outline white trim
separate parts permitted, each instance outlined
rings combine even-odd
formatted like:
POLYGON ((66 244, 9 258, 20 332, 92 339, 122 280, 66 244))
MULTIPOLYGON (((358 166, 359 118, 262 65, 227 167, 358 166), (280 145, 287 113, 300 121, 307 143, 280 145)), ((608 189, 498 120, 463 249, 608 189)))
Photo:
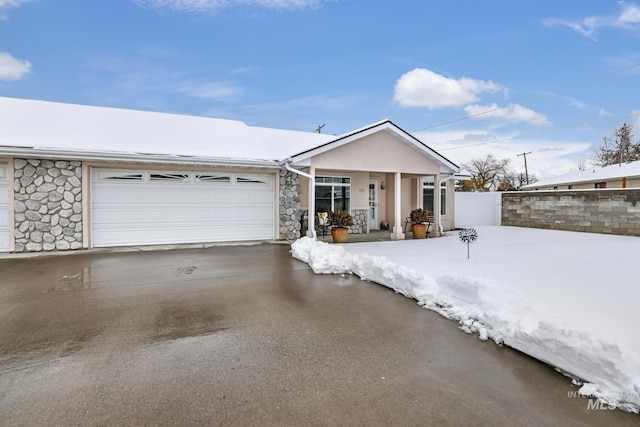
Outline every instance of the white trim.
POLYGON ((11 227, 9 203, 10 198, 9 189, 9 164, 2 162, 0 165, 0 252, 6 252, 10 251, 10 232, 11 227))
POLYGON ((299 166, 303 162, 307 162, 313 157, 342 146, 349 143, 366 137, 382 131, 386 131, 394 135, 402 140, 409 145, 424 153, 438 163, 445 173, 459 172, 459 167, 422 142, 414 136, 406 132, 391 122, 387 120, 383 122, 379 122, 361 130, 357 130, 337 138, 333 141, 324 144, 320 146, 292 156, 288 161, 299 166))
POLYGON ((394 223, 393 232, 391 235, 391 240, 404 240, 405 238, 404 230, 403 225, 404 224, 402 214, 402 196, 401 198, 402 190, 402 178, 400 172, 396 172, 394 178, 394 223))
MULTIPOLYGON (((374 201, 375 217, 371 219, 371 201, 369 198, 369 210, 367 222, 368 224, 368 230, 377 230, 380 228, 379 223, 380 223, 379 216, 379 191, 378 187, 379 183, 378 179, 373 179, 369 178, 369 186, 374 185, 374 201), (373 228, 372 225, 372 221, 373 223, 373 228)), ((369 195, 370 188, 368 188, 368 197, 369 195)))
POLYGON ((315 227, 315 205, 315 175, 314 177, 315 169, 310 167, 310 174, 297 169, 293 168, 290 163, 286 163, 285 168, 290 171, 298 174, 309 179, 309 198, 308 203, 309 207, 307 223, 307 237, 317 238, 315 227))
POLYGON ((58 149, 11 147, 0 147, 0 156, 13 156, 23 158, 52 159, 62 159, 97 162, 101 161, 125 163, 167 165, 192 166, 233 166, 238 167, 280 169, 280 163, 275 160, 256 160, 190 156, 177 156, 157 154, 121 153, 107 153, 58 149))

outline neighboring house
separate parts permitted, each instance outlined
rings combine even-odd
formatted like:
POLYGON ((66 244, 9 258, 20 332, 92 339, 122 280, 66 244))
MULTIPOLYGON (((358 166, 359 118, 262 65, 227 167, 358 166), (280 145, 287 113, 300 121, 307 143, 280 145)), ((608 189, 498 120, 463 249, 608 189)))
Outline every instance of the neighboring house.
POLYGON ((341 136, 253 127, 238 121, 0 97, 0 251, 28 252, 121 246, 252 240, 293 240, 301 236, 302 220, 306 213, 345 208, 357 218, 352 232, 366 233, 379 228, 380 222, 386 219, 392 228, 392 239, 404 239, 404 219, 414 207, 422 207, 435 210, 435 221, 447 229, 452 228, 454 215, 453 176, 460 170, 457 166, 387 119, 341 136), (433 191, 440 187, 439 198, 433 191))
POLYGON ((582 171, 578 171, 533 183, 521 187, 522 190, 569 190, 603 188, 640 188, 640 161, 636 161, 628 163, 618 164, 602 167, 591 167, 582 171))

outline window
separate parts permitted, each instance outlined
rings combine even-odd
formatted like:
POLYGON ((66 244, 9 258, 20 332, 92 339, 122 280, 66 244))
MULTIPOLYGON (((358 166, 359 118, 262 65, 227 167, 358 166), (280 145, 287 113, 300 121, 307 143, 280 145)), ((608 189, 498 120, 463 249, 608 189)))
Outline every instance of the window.
POLYGON ((149 178, 150 181, 169 181, 188 182, 189 178, 188 174, 180 173, 150 173, 149 178))
POLYGON ((343 177, 316 177, 315 196, 315 201, 316 213, 321 212, 340 210, 350 211, 350 192, 351 178, 343 177))
POLYGON ((143 177, 142 173, 136 173, 135 171, 121 170, 99 170, 97 173, 97 180, 102 181, 143 181, 143 177))
POLYGON ((236 179, 236 183, 241 184, 245 183, 250 184, 269 184, 269 177, 260 175, 260 176, 257 175, 249 177, 245 176, 237 176, 236 179))
POLYGON ((225 175, 209 174, 197 173, 199 174, 195 174, 195 181, 198 182, 211 182, 226 183, 230 183, 231 181, 231 176, 229 175, 225 175))
POLYGON ((594 188, 602 188, 600 189, 606 188, 606 182, 601 182, 599 183, 595 183, 594 188))
MULTIPOLYGON (((434 211, 434 189, 435 183, 432 181, 423 181, 423 209, 425 210, 434 211)), ((441 182, 440 201, 440 215, 446 215, 446 182, 441 182)))

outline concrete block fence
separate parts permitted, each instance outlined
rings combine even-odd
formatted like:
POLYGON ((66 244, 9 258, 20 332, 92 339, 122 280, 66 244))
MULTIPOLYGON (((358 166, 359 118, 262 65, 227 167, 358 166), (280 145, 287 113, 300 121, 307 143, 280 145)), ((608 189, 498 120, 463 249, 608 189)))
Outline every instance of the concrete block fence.
POLYGON ((600 233, 608 234, 640 236, 640 189, 600 189, 592 190, 543 191, 527 192, 508 192, 502 194, 502 225, 600 233))

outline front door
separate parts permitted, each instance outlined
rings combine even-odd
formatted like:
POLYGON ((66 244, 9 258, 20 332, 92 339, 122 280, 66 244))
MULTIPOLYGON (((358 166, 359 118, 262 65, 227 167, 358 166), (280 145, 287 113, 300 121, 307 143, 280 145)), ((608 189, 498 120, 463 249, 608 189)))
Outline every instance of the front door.
POLYGON ((378 184, 378 180, 371 180, 369 184, 369 230, 375 230, 379 229, 378 212, 378 189, 377 191, 378 184))

